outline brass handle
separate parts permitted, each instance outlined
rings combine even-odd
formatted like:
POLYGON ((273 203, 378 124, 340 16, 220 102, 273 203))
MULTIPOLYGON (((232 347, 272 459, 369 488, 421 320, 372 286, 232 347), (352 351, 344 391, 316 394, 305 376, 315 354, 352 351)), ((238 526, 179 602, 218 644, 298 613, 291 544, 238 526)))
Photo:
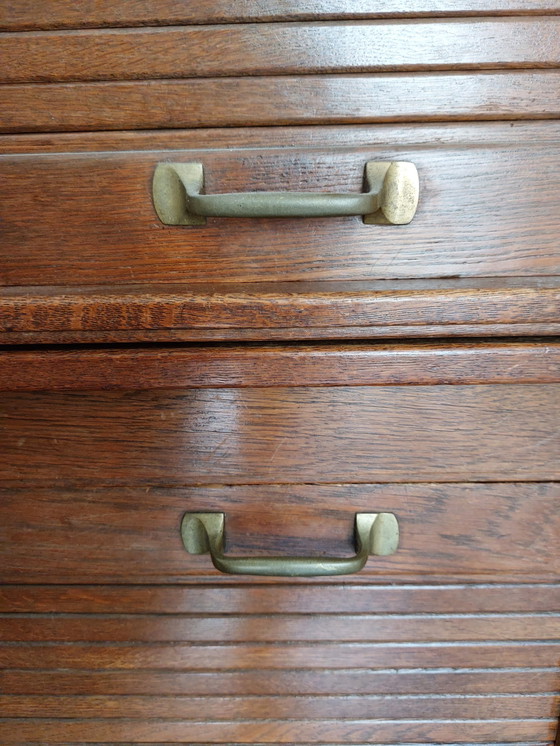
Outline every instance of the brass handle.
POLYGON ((355 518, 355 555, 349 558, 299 557, 229 557, 224 555, 225 531, 225 514, 217 512, 204 513, 190 512, 184 515, 181 524, 181 535, 185 549, 192 554, 210 554, 213 565, 221 572, 231 574, 278 576, 312 576, 339 575, 355 573, 363 568, 370 554, 383 556, 392 554, 397 550, 399 539, 399 529, 396 517, 391 513, 356 513, 355 518))
POLYGON ((163 223, 169 225, 204 225, 207 217, 331 217, 361 215, 367 224, 407 224, 413 219, 417 207, 419 192, 418 172, 414 164, 409 162, 370 162, 366 163, 365 172, 366 191, 362 193, 255 192, 206 195, 202 193, 204 180, 203 164, 197 163, 160 163, 156 168, 153 179, 153 201, 158 216, 163 223))

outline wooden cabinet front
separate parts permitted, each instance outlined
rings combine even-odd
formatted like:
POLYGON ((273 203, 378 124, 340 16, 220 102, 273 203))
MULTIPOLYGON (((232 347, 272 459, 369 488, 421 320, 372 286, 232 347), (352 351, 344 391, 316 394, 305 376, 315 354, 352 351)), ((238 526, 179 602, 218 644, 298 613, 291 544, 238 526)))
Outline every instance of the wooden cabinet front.
POLYGON ((0 469, 2 542, 1 645, 3 663, 0 730, 3 742, 173 743, 465 743, 549 743, 556 728, 559 613, 557 537, 560 532, 557 431, 560 377, 557 344, 500 343, 447 346, 371 345, 229 348, 216 357, 211 348, 5 352, 3 360, 4 391, 0 400, 4 461, 0 469), (346 556, 352 552, 353 517, 360 512, 392 512, 400 524, 400 545, 393 556, 371 556, 363 572, 340 578, 276 578, 224 575, 213 568, 209 556, 186 553, 179 527, 186 511, 226 513, 226 553, 244 556, 346 556), (126 376, 140 370, 135 391, 126 376), (46 369, 52 391, 41 390, 46 369), (88 381, 99 390, 79 390, 88 381))

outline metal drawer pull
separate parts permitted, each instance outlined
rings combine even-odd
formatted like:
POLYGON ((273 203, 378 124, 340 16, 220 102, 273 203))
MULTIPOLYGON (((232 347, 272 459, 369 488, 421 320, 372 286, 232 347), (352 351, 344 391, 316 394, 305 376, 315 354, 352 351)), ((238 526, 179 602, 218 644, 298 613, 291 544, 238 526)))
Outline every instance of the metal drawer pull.
POLYGON ((181 535, 185 549, 192 554, 210 554, 213 565, 223 573, 249 575, 284 576, 308 576, 339 575, 355 573, 363 568, 370 554, 383 556, 392 554, 397 550, 399 539, 399 529, 396 517, 391 513, 356 513, 355 518, 355 555, 347 558, 329 557, 229 557, 224 555, 225 531, 225 514, 216 512, 205 513, 189 512, 184 515, 181 526, 181 535))
POLYGON ((366 163, 365 172, 366 191, 362 193, 257 192, 203 195, 204 174, 203 165, 199 163, 160 163, 156 168, 153 180, 153 201, 158 216, 163 223, 169 225, 204 225, 207 217, 270 217, 329 217, 362 215, 366 224, 407 224, 413 219, 417 207, 419 192, 418 171, 412 162, 370 162, 366 163))

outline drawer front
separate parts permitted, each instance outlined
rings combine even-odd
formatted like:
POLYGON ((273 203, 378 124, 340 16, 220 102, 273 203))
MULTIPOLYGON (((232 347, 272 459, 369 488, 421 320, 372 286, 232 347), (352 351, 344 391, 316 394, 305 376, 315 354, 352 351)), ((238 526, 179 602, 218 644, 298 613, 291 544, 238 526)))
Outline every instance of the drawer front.
POLYGON ((226 554, 246 556, 305 556, 321 558, 352 555, 355 513, 391 512, 399 519, 400 541, 396 553, 390 557, 371 556, 365 568, 354 578, 356 582, 375 579, 402 582, 426 578, 460 582, 546 579, 553 582, 560 572, 557 543, 560 532, 560 518, 557 508, 560 492, 558 483, 526 484, 351 484, 322 486, 282 485, 250 485, 218 488, 124 487, 110 489, 94 485, 77 489, 34 487, 4 489, 0 492, 2 525, 1 581, 35 583, 169 583, 219 576, 208 554, 197 556, 185 553, 179 529, 184 512, 225 512, 226 554))
POLYGON ((556 730, 560 617, 557 544, 560 531, 557 426, 559 373, 555 345, 511 345, 346 347, 242 348, 5 352, 2 358, 2 387, 25 389, 0 394, 2 466, 0 472, 1 579, 0 602, 0 736, 3 743, 191 743, 550 744, 556 730), (400 546, 392 557, 370 557, 362 573, 346 578, 255 579, 218 574, 207 555, 186 554, 179 528, 185 511, 225 511, 227 553, 254 556, 343 556, 351 553, 353 520, 356 512, 393 512, 400 524, 400 546), (114 391, 74 391, 81 366, 90 371, 80 385, 102 381, 114 391), (142 371, 131 389, 133 370, 142 371))
POLYGON ((467 346, 346 346, 223 348, 136 350, 6 352, 1 367, 4 385, 28 390, 2 393, 0 486, 4 487, 2 508, 7 535, 4 571, 33 583, 48 579, 114 582, 164 582, 212 571, 207 558, 185 556, 177 529, 184 511, 224 511, 227 515, 227 538, 234 550, 305 555, 308 541, 310 554, 348 554, 356 512, 394 512, 402 523, 402 546, 397 554, 370 562, 366 573, 401 576, 555 576, 554 548, 559 526, 554 508, 559 472, 557 425, 560 418, 558 346, 553 344, 478 344, 467 346), (68 390, 79 387, 112 386, 114 391, 68 390), (122 546, 122 530, 131 541, 122 546))
MULTIPOLYGON (((555 123, 519 127, 458 125, 448 128, 401 128, 396 132, 363 128, 356 135, 339 128, 300 133, 301 146, 271 148, 277 135, 268 133, 268 147, 247 147, 247 134, 215 135, 221 147, 172 151, 164 149, 103 153, 56 152, 19 154, 6 152, 0 158, 0 220, 4 248, 0 257, 0 281, 5 285, 51 285, 234 282, 505 276, 560 274, 558 241, 559 213, 554 208, 560 187, 558 161, 560 130, 555 123), (420 203, 410 225, 365 225, 360 217, 318 218, 208 218, 206 226, 163 225, 156 214, 151 194, 154 171, 159 162, 198 162, 203 165, 206 193, 292 191, 359 193, 363 187, 365 163, 378 160, 412 161, 420 174, 420 203)), ((252 142, 263 142, 263 134, 256 133, 252 142)), ((58 147, 68 147, 72 141, 62 140, 58 147)), ((125 137, 120 147, 131 147, 125 137)), ((204 140, 212 147, 211 135, 204 140)), ((142 144, 150 149, 150 138, 142 144)))

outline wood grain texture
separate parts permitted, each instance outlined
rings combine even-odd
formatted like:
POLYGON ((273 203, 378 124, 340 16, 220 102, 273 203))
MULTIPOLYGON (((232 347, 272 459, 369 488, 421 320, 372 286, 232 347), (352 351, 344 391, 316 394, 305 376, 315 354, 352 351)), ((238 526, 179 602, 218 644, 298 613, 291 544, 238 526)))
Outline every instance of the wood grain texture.
MULTIPOLYGON (((77 615, 61 620, 50 616, 4 616, 1 621, 0 638, 1 643, 109 643, 126 643, 153 644, 162 642, 204 644, 219 641, 225 643, 244 643, 248 640, 257 643, 321 642, 354 643, 398 643, 421 642, 434 643, 507 641, 556 640, 560 634, 560 615, 532 613, 503 616, 499 614, 398 615, 336 614, 306 615, 284 615, 273 622, 268 614, 248 617, 243 614, 199 618, 191 615, 145 615, 140 619, 136 616, 111 615, 77 615)), ((412 717, 420 716, 417 710, 408 713, 412 717)), ((167 711, 167 716, 181 716, 167 711)), ((83 716, 83 712, 69 716, 83 716)), ((320 717, 328 715, 325 710, 320 717)))
MULTIPOLYGON (((178 526, 185 511, 223 511, 227 513, 226 534, 230 553, 265 555, 348 555, 351 551, 354 512, 394 511, 401 525, 401 543, 395 556, 372 558, 356 580, 387 578, 403 581, 407 578, 445 577, 496 581, 500 577, 554 581, 558 573, 557 539, 560 534, 560 518, 556 509, 560 487, 556 484, 445 484, 269 486, 151 488, 130 486, 114 489, 85 486, 75 490, 34 486, 2 490, 0 512, 2 520, 2 583, 175 583, 208 576, 228 580, 214 569, 208 556, 190 556, 184 551, 178 526)), ((468 626, 450 616, 448 634, 466 634, 468 626)), ((495 634, 487 629, 493 620, 492 612, 480 625, 481 633, 489 639, 495 634)), ((270 617, 262 633, 284 636, 282 621, 272 632, 270 617)), ((92 472, 104 468, 90 453, 92 472)), ((37 458, 35 481, 42 476, 37 458)), ((554 609, 553 594, 544 606, 554 609)), ((398 634, 389 623, 388 634, 398 634)), ((129 470, 129 485, 136 480, 129 470)), ((424 632, 432 639, 428 624, 424 632)), ((213 622, 206 618, 209 631, 213 622)))
POLYGON ((242 582, 237 586, 220 584, 216 578, 211 584, 119 586, 113 585, 54 585, 46 586, 5 584, 0 589, 0 613, 19 614, 188 614, 212 615, 217 614, 307 614, 330 613, 337 614, 406 613, 466 613, 475 610, 480 613, 515 612, 560 612, 560 584, 459 584, 438 586, 430 585, 357 585, 342 583, 325 585, 321 580, 302 585, 270 583, 258 586, 252 583, 242 582))
MULTIPOLYGON (((515 743, 516 746, 548 746, 548 742, 521 742, 517 740, 515 743)), ((35 746, 35 742, 25 741, 27 742, 17 742, 17 746, 35 746)), ((494 741, 490 744, 485 744, 485 746, 508 746, 503 741, 499 744, 494 741)), ((161 742, 156 743, 152 742, 149 743, 144 741, 143 744, 146 746, 162 746, 161 742)), ((108 746, 108 742, 95 742, 94 746, 108 746)), ((245 744, 228 742, 228 746, 243 746, 245 744)), ((361 743, 359 746, 380 746, 377 744, 372 745, 370 741, 368 744, 361 743)), ((64 746, 75 746, 75 742, 69 743, 64 741, 64 746)), ((299 741, 298 746, 312 746, 308 742, 304 744, 299 741)), ((464 746, 464 741, 463 744, 447 744, 447 746, 464 746)), ((330 743, 325 746, 338 746, 340 745, 330 743)), ((278 742, 276 742, 271 746, 278 746, 278 742)), ((264 746, 262 742, 257 746, 264 746)), ((269 746, 273 743, 272 742, 268 742, 269 746)), ((511 744, 513 742, 510 741, 507 743, 511 744)))
POLYGON ((419 338, 510 337, 543 337, 560 335, 560 323, 537 323, 533 324, 468 324, 413 326, 324 327, 257 328, 205 329, 105 331, 9 332, 0 332, 0 344, 10 345, 79 344, 101 344, 159 342, 222 342, 227 341, 246 342, 346 340, 419 338))
POLYGON ((532 342, 507 341, 435 342, 422 341, 396 344, 349 343, 345 344, 285 345, 161 346, 153 348, 131 347, 114 347, 29 350, 15 348, 0 353, 0 391, 141 390, 174 389, 180 388, 311 386, 364 386, 403 385, 560 383, 560 343, 551 340, 532 342))
POLYGON ((111 738, 111 742, 145 742, 155 725, 170 738, 193 743, 191 725, 201 738, 222 741, 234 730, 238 741, 271 743, 271 737, 298 744, 299 729, 308 728, 307 741, 323 743, 336 736, 338 743, 356 743, 355 734, 367 730, 368 741, 402 742, 405 731, 422 739, 458 740, 467 726, 481 744, 500 726, 502 737, 519 744, 519 724, 524 734, 552 728, 557 706, 558 644, 542 639, 559 627, 557 614, 511 614, 517 599, 551 610, 558 607, 549 586, 476 586, 354 587, 341 584, 329 587, 323 583, 299 585, 292 583, 284 586, 244 587, 113 587, 132 614, 121 616, 115 606, 107 614, 108 587, 4 587, 2 598, 25 609, 42 610, 45 598, 57 605, 57 613, 1 614, 0 630, 15 633, 14 643, 1 646, 4 667, 0 675, 3 732, 24 732, 26 740, 49 737, 49 742, 64 743, 63 739, 111 738), (344 606, 350 592, 369 604, 376 597, 375 613, 352 616, 344 606), (179 614, 152 614, 169 594, 179 601, 179 614), (348 623, 346 635, 327 642, 329 625, 348 623), (465 613, 434 613, 453 605, 459 592, 465 613), (497 610, 483 625, 478 601, 497 610), (181 620, 180 640, 170 643, 168 631, 181 620), (353 644, 347 644, 353 623, 362 631, 353 644), (231 635, 216 626, 224 623, 237 630, 233 645, 231 635), (380 645, 378 637, 384 627, 392 642, 380 645), (314 596, 323 606, 312 611, 307 601, 314 596), (398 602, 407 613, 386 615, 398 602), (462 627, 464 633, 456 639, 448 633, 462 627), (431 613, 419 613, 430 599, 431 613), (197 603, 206 593, 211 605, 197 603), (71 608, 59 604, 64 599, 71 600, 71 608), (481 639, 472 634, 479 623, 481 639), (324 630, 318 639, 311 630, 324 630), (205 630, 196 641, 196 629, 205 630))
POLYGON ((553 665, 547 668, 484 668, 442 672, 442 668, 392 671, 388 670, 324 670, 316 669, 274 670, 273 675, 269 670, 204 672, 198 671, 193 672, 146 670, 135 671, 117 670, 99 671, 23 670, 3 669, 0 673, 1 689, 14 695, 41 696, 48 692, 54 696, 199 696, 280 696, 317 695, 346 696, 456 694, 462 695, 491 693, 504 695, 549 693, 558 691, 560 675, 558 668, 553 665))
POLYGON ((109 719, 87 720, 20 719, 14 729, 14 720, 0 718, 0 735, 6 743, 16 743, 24 739, 33 741, 48 738, 50 743, 63 743, 77 740, 81 743, 93 743, 101 738, 112 743, 145 743, 156 738, 183 743, 231 743, 232 739, 247 743, 303 743, 332 743, 333 739, 338 743, 358 743, 399 744, 411 739, 416 743, 450 742, 461 739, 482 744, 504 739, 516 744, 521 739, 545 744, 554 737, 556 720, 543 719, 502 719, 482 721, 478 719, 445 720, 432 723, 424 720, 403 720, 399 721, 377 720, 274 720, 237 722, 233 721, 207 722, 202 721, 114 720, 109 719))
POLYGON ((312 329, 336 336, 341 328, 358 327, 360 331, 387 327, 386 335, 418 326, 417 335, 433 332, 433 327, 453 331, 455 326, 469 326, 487 335, 486 326, 491 325, 493 335, 504 325, 507 331, 554 327, 560 318, 560 277, 544 278, 521 278, 328 283, 269 283, 198 285, 181 285, 42 287, 0 287, 0 341, 4 334, 51 332, 50 339, 56 339, 56 332, 88 332, 94 340, 96 333, 140 331, 161 332, 194 330, 197 338, 205 328, 214 339, 221 328, 232 337, 237 329, 248 331, 252 329, 264 336, 266 330, 302 329, 309 336, 312 329))
POLYGON ((3 718, 55 718, 160 719, 200 720, 201 710, 208 721, 259 719, 275 718, 282 719, 386 719, 412 719, 427 720, 426 715, 428 707, 431 719, 493 719, 499 711, 501 718, 518 718, 521 712, 525 718, 555 717, 560 698, 549 695, 471 696, 434 696, 429 698, 409 697, 394 698, 362 696, 354 698, 329 696, 317 697, 211 697, 141 697, 129 696, 116 701, 112 697, 88 696, 0 696, 3 718))
POLYGON ((559 384, 492 385, 260 388, 56 393, 18 393, 2 395, 0 443, 4 458, 0 465, 0 480, 9 485, 157 485, 257 483, 416 481, 552 480, 560 476, 558 454, 559 384))
POLYGON ((514 72, 472 72, 406 73, 228 78, 80 83, 18 84, 0 86, 0 105, 2 109, 0 132, 69 132, 83 130, 118 130, 320 124, 347 124, 412 121, 513 120, 558 118, 560 110, 558 99, 560 75, 555 69, 514 72))
POLYGON ((269 24, 240 24, 220 26, 190 26, 161 29, 124 29, 9 33, 0 35, 0 54, 4 60, 2 79, 4 83, 13 83, 185 78, 414 71, 455 69, 554 68, 560 65, 560 20, 554 15, 521 19, 513 17, 455 20, 376 21, 269 24))
MULTIPOLYGON (((273 143, 275 147, 327 148, 333 151, 341 146, 395 148, 400 149, 404 146, 423 147, 437 145, 441 147, 462 148, 514 147, 536 141, 543 147, 556 148, 560 139, 560 123, 553 121, 532 121, 512 120, 504 122, 494 121, 432 124, 420 123, 394 123, 382 125, 347 125, 343 128, 327 125, 320 127, 308 126, 178 129, 174 130, 120 131, 26 134, 3 135, 0 139, 0 154, 32 154, 113 151, 159 151, 250 148, 267 149, 273 143)), ((175 154, 167 152, 166 157, 171 160, 175 154)))
POLYGON ((288 644, 226 644, 218 641, 212 645, 166 644, 134 645, 89 645, 85 643, 38 645, 4 645, 0 647, 4 668, 21 670, 54 669, 109 671, 155 670, 170 671, 210 671, 267 669, 271 671, 303 668, 328 670, 355 668, 385 669, 390 668, 454 668, 473 667, 500 668, 512 666, 541 668, 553 662, 557 667, 560 647, 557 643, 541 642, 457 643, 444 646, 419 643, 407 644, 302 644, 295 642, 288 644))
POLYGON ((0 8, 0 27, 4 30, 171 25, 182 24, 289 21, 372 18, 396 18, 426 16, 507 15, 558 14, 560 10, 557 0, 418 0, 314 0, 303 5, 296 0, 237 0, 234 6, 227 0, 200 0, 196 3, 185 3, 180 0, 122 0, 117 4, 107 0, 97 0, 94 5, 82 1, 62 4, 53 0, 12 0, 4 2, 0 8))
MULTIPOLYGON (((156 163, 169 159, 169 152, 37 155, 5 155, 0 160, 0 211, 3 245, 0 255, 0 282, 4 285, 43 285, 130 284, 162 282, 237 282, 493 276, 560 275, 560 251, 557 238, 560 217, 555 207, 560 184, 560 172, 553 157, 560 141, 518 140, 513 129, 510 149, 482 141, 478 147, 393 146, 343 147, 344 131, 339 130, 342 141, 336 149, 203 150, 174 153, 173 160, 204 162, 207 192, 260 190, 361 191, 364 162, 374 159, 398 158, 415 162, 421 175, 421 199, 417 215, 409 226, 367 226, 358 218, 318 219, 214 219, 202 227, 163 226, 156 216, 151 199, 151 180, 156 163), (532 231, 527 231, 527 215, 531 215, 532 231), (29 219, 40 209, 41 219, 29 219)), ((550 124, 557 135, 559 125, 550 124)))

